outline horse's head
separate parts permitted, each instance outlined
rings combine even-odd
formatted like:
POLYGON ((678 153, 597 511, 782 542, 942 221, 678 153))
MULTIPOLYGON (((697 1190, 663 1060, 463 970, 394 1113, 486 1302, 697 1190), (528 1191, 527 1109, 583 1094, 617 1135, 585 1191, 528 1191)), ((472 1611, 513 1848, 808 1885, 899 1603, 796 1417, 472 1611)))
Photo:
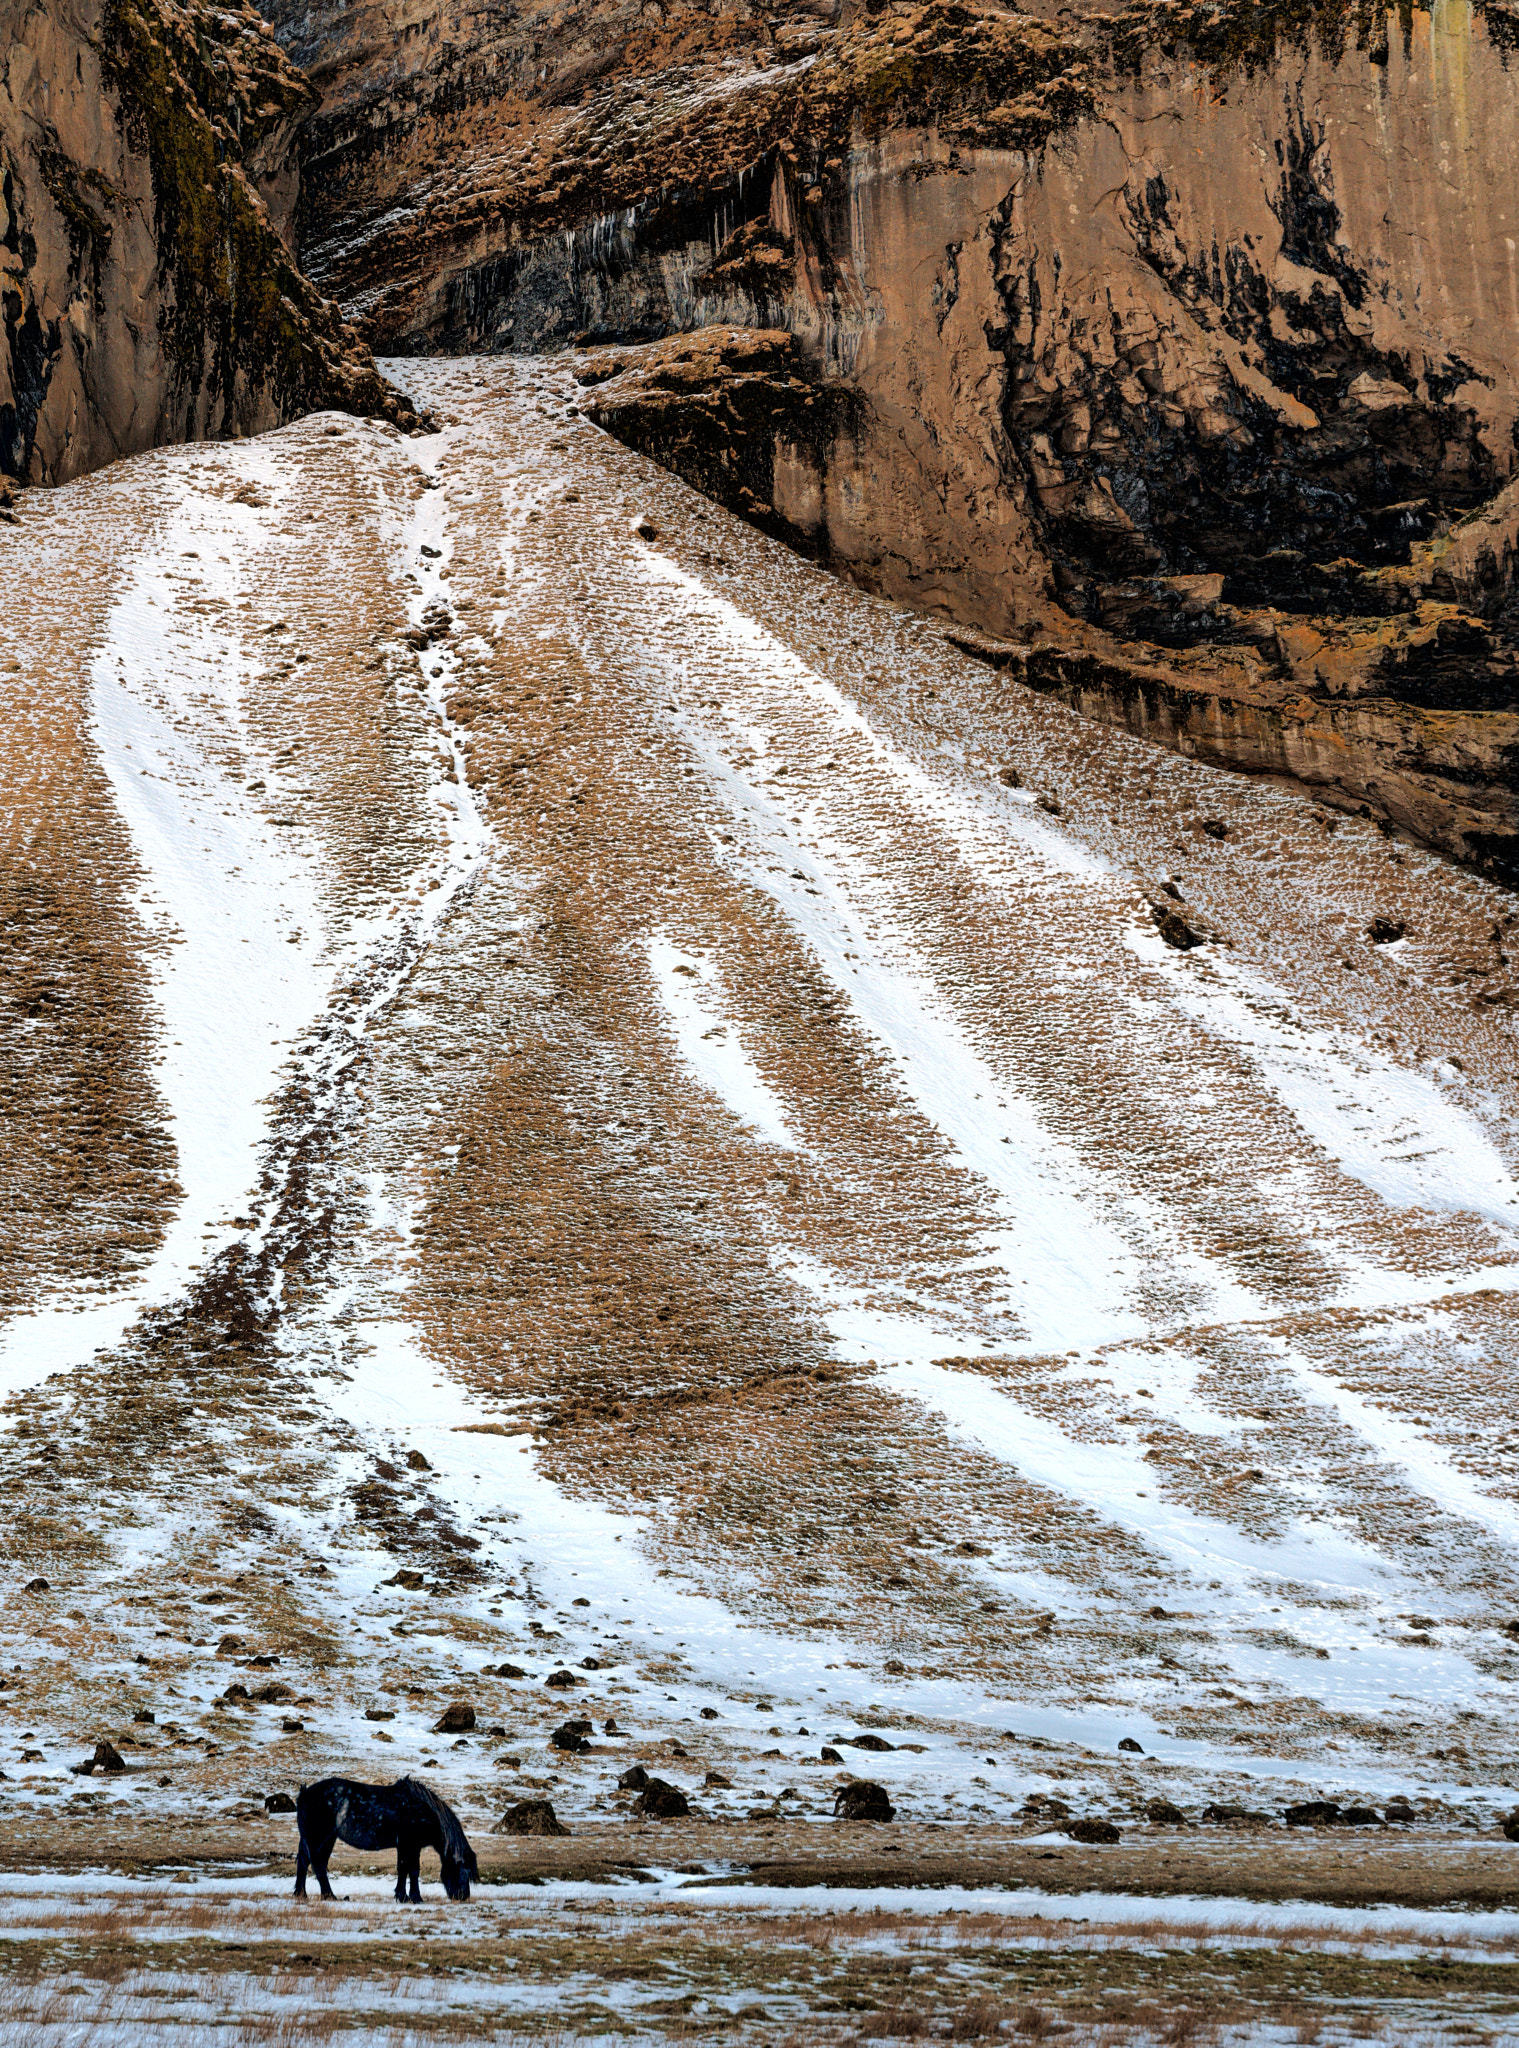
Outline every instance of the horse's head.
POLYGON ((441 1879, 447 1896, 454 1901, 467 1901, 471 1894, 471 1879, 478 1876, 478 1866, 471 1852, 467 1862, 447 1856, 441 1859, 441 1879))

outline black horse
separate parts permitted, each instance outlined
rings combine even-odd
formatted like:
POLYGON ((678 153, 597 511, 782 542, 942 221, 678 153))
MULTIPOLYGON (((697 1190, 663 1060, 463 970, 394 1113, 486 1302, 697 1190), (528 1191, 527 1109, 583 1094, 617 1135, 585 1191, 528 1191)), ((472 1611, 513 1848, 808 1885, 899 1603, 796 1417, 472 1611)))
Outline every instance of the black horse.
POLYGON ((415 1778, 402 1777, 389 1787, 334 1777, 301 1788, 295 1805, 299 1839, 294 1895, 305 1898, 308 1867, 315 1870, 323 1900, 333 1897, 326 1866, 337 1839, 367 1851, 394 1847, 397 1852, 396 1901, 410 1900, 420 1904, 420 1850, 430 1846, 440 1857, 442 1883, 449 1899, 468 1900, 473 1879, 478 1879, 478 1861, 455 1814, 443 1800, 415 1778))

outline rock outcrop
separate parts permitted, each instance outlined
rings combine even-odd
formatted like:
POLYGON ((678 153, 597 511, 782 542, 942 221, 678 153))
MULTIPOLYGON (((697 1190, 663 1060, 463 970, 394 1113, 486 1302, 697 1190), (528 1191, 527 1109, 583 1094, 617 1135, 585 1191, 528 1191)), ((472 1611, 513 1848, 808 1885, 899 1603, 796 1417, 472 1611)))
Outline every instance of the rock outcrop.
POLYGON ((321 405, 412 420, 411 408, 381 380, 366 345, 301 274, 291 248, 299 173, 298 132, 317 97, 250 5, 173 0, 11 0, 0 72, 0 475, 56 484, 117 457, 167 441, 256 431, 321 405))
POLYGON ((1508 496, 1519 438, 1519 210, 1504 170, 1519 140, 1519 11, 1508 1, 1149 0, 1044 19, 979 0, 788 10, 552 6, 480 29, 454 0, 429 12, 376 0, 356 9, 276 7, 278 31, 324 83, 302 213, 304 258, 377 344, 406 353, 649 341, 655 354, 588 364, 597 419, 869 587, 955 621, 969 647, 1084 710, 1233 766, 1297 777, 1507 878, 1519 878, 1519 689, 1513 573, 1519 510, 1508 496))

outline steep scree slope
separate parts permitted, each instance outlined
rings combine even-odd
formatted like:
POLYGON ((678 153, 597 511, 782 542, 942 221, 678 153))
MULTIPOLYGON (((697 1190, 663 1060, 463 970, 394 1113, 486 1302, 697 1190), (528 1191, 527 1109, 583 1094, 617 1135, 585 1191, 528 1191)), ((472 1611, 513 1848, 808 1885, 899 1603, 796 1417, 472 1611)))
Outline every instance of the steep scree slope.
POLYGON ((695 350, 629 368, 596 397, 597 418, 757 521, 858 578, 976 629, 982 654, 1084 710, 1211 759, 1293 777, 1512 879, 1519 827, 1514 474, 1519 225, 1506 175, 1519 143, 1519 18, 1507 0, 1437 0, 1432 10, 1312 0, 1153 0, 1042 19, 980 0, 809 10, 544 6, 508 17, 374 0, 359 9, 276 6, 278 30, 325 87, 308 165, 302 251, 318 277, 385 346, 419 353, 714 331, 695 350), (784 363, 755 366, 763 332, 793 337, 784 363))
POLYGON ((0 618, 4 863, 18 906, 1 963, 12 1076, 0 1193, 3 1575, 0 1710, 6 1806, 149 1822, 324 1773, 427 1768, 476 1823, 548 1770, 569 1819, 613 1815, 625 1741, 583 1757, 546 1747, 567 1708, 619 1724, 712 1815, 741 1819, 767 1781, 816 1817, 842 1778, 820 1745, 875 1730, 870 1765, 910 1818, 1045 1826, 1026 1798, 1132 1814, 1152 1795, 1257 1808, 1308 1795, 1379 1804, 1396 1790, 1465 1827, 1510 1807, 1519 1549, 1513 1398, 1519 1292, 1515 899, 1491 883, 1278 788, 1221 774, 1084 719, 963 655, 934 627, 813 568, 576 416, 570 366, 491 359, 403 366, 443 429, 425 439, 327 415, 257 440, 159 450, 23 503, 0 535, 0 585, 36 593, 0 618), (106 1732, 137 1768, 85 1792, 66 1770, 106 1732), (445 1751, 430 1726, 463 1693, 480 1728, 445 1751))
POLYGON ((250 5, 168 0, 6 0, 0 29, 0 476, 53 484, 162 441, 257 431, 321 404, 411 420, 410 407, 380 379, 366 346, 303 277, 288 246, 298 179, 296 136, 316 97, 250 5))

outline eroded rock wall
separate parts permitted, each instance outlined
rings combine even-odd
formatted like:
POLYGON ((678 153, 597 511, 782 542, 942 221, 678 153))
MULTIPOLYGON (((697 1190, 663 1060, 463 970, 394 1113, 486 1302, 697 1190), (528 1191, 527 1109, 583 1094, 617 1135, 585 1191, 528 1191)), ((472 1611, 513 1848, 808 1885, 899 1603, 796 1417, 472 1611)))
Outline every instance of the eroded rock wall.
POLYGON ((363 342, 301 274, 293 254, 299 127, 317 98, 252 7, 166 0, 7 0, 0 64, 0 475, 57 484, 112 459, 166 441, 262 429, 320 404, 411 419, 412 409, 383 383, 363 342))
POLYGON ((1515 661, 1513 476, 1519 415, 1519 211, 1506 170, 1519 144, 1519 17, 1507 0, 1437 0, 1434 6, 1185 0, 1023 14, 979 0, 851 6, 840 19, 745 6, 720 14, 544 4, 481 40, 450 0, 419 15, 379 1, 356 17, 305 10, 293 45, 329 68, 302 249, 377 342, 406 353, 640 341, 696 330, 710 339, 593 371, 595 413, 608 426, 869 586, 953 619, 993 658, 1087 710, 1238 766, 1301 777, 1503 874, 1516 874, 1519 665, 1515 661), (784 361, 748 336, 792 336, 784 361))

